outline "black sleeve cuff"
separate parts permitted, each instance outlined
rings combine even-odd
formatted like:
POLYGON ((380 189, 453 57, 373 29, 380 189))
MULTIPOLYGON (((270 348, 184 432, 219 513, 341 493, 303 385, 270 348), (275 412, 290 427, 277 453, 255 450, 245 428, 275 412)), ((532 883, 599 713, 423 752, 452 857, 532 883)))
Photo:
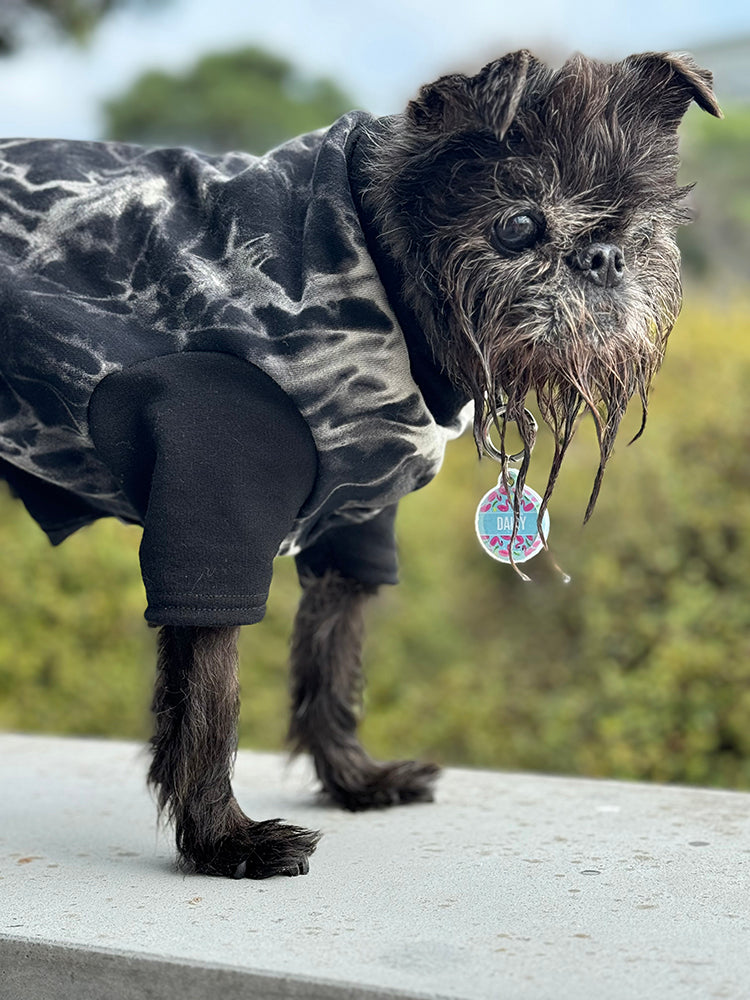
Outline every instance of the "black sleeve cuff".
POLYGON ((333 528, 322 535, 313 543, 296 556, 297 570, 300 578, 310 574, 321 577, 329 570, 335 570, 345 577, 356 580, 368 586, 393 585, 398 583, 398 564, 395 534, 395 520, 397 505, 393 503, 365 522, 333 528))
POLYGON ((151 591, 145 615, 147 621, 161 625, 165 624, 191 626, 234 626, 255 624, 261 621, 265 615, 267 594, 246 596, 233 594, 226 600, 216 595, 186 595, 181 602, 178 595, 171 594, 162 599, 151 591))

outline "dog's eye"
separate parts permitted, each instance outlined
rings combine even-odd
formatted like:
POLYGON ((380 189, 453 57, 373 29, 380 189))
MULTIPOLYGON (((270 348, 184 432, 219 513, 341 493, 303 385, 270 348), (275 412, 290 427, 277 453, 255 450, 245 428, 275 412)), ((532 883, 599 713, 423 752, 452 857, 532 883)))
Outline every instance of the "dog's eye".
POLYGON ((497 221, 493 228, 493 234, 496 242, 501 250, 512 251, 520 251, 534 246, 542 237, 545 227, 543 218, 528 212, 524 212, 507 219, 497 221))

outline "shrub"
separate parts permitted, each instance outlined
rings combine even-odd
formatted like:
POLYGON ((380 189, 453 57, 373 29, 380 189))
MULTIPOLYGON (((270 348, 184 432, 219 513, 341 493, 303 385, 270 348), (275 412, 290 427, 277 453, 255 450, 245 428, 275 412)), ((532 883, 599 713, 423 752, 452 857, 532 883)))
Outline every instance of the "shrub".
MULTIPOLYGON (((432 756, 446 763, 750 787, 750 550, 750 396, 750 320, 741 304, 695 306, 681 319, 654 391, 647 434, 630 449, 625 427, 592 521, 582 529, 581 520, 597 459, 592 427, 585 421, 571 449, 551 506, 553 555, 574 578, 564 586, 546 554, 528 565, 538 581, 529 585, 482 553, 473 535, 473 508, 498 475, 492 462, 478 462, 470 439, 450 445, 444 470, 430 486, 403 501, 399 521, 403 585, 385 592, 371 609, 365 739, 378 757, 407 753, 432 756)), ((3 496, 0 500, 0 548, 5 568, 0 579, 0 725, 9 728, 145 738, 154 635, 140 618, 145 601, 137 570, 138 530, 109 521, 97 523, 53 551, 19 504, 3 496)), ((242 632, 243 744, 277 749, 285 732, 286 690, 284 659, 297 592, 293 563, 280 559, 265 624, 242 632)), ((542 432, 530 475, 531 484, 543 487, 551 450, 542 432)))

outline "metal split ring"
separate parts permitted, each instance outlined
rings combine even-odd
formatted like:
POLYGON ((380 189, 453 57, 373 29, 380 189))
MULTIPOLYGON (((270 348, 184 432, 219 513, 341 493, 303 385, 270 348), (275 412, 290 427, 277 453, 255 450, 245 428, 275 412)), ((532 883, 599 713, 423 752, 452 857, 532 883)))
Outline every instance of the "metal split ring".
MULTIPOLYGON (((524 449, 515 454, 505 455, 495 447, 490 438, 490 432, 498 420, 505 417, 507 406, 501 406, 495 411, 490 411, 485 420, 482 430, 482 445, 485 455, 501 463, 508 462, 517 462, 522 460, 525 453, 524 449)), ((538 428, 537 422, 534 416, 528 409, 524 409, 524 414, 530 423, 532 430, 532 439, 530 448, 533 448, 538 428)))

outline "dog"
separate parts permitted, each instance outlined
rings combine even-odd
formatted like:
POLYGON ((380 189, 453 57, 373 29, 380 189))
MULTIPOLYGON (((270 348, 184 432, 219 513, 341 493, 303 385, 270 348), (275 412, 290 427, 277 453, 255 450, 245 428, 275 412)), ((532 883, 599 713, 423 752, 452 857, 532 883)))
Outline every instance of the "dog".
POLYGON ((291 646, 291 748, 311 754, 323 791, 341 807, 353 810, 430 800, 438 768, 429 762, 374 762, 357 742, 364 605, 380 586, 397 582, 393 522, 398 501, 437 474, 447 441, 472 423, 479 448, 486 419, 517 422, 523 440, 522 485, 533 440, 523 403, 533 391, 556 446, 542 505, 547 505, 578 418, 590 411, 599 431, 600 459, 586 515, 592 511, 621 417, 631 397, 639 395, 643 408, 681 302, 676 226, 689 220, 677 174, 677 126, 691 102, 720 117, 709 74, 687 56, 647 53, 609 64, 577 56, 555 70, 523 50, 491 62, 475 75, 449 74, 424 87, 401 115, 379 118, 353 111, 326 129, 293 140, 259 158, 242 153, 208 156, 185 148, 146 149, 126 144, 14 139, 0 142, 0 473, 55 544, 98 517, 113 516, 142 526, 141 563, 151 625, 160 628, 149 779, 161 811, 173 824, 182 869, 235 879, 305 874, 320 834, 275 820, 251 820, 231 792, 238 710, 236 637, 241 626, 261 621, 276 554, 295 555, 303 589, 291 646))

